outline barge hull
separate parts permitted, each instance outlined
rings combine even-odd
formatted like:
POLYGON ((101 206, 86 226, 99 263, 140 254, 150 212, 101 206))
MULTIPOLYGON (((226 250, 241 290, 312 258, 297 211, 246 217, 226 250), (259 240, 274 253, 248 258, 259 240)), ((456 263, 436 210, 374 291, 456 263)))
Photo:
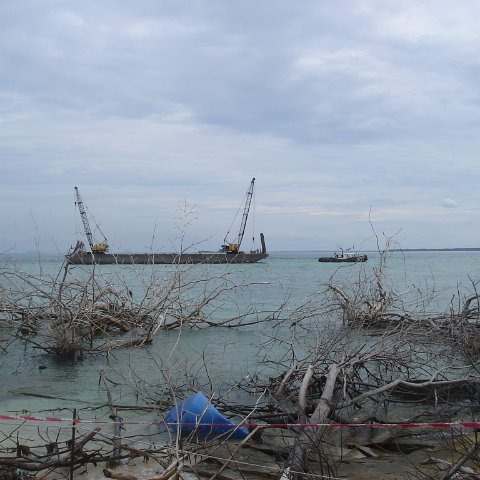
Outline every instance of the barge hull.
POLYGON ((230 264, 255 263, 268 257, 268 253, 248 253, 240 252, 236 254, 229 254, 221 252, 215 253, 187 253, 179 254, 173 253, 115 254, 109 253, 97 254, 93 254, 89 252, 79 252, 65 256, 68 263, 76 265, 90 265, 94 264, 103 265, 128 264, 230 264))

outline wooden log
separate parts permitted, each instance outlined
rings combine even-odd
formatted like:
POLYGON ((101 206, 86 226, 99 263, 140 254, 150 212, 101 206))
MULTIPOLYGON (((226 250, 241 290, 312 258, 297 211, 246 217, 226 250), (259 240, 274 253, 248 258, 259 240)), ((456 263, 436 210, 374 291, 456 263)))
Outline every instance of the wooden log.
POLYGON ((219 477, 228 466, 234 458, 237 453, 243 445, 258 433, 262 427, 257 425, 247 436, 247 437, 240 442, 236 447, 231 454, 229 459, 226 460, 218 471, 208 479, 211 480, 218 480, 219 477))
POLYGON ((147 480, 167 480, 173 476, 177 476, 183 468, 183 463, 181 462, 175 461, 170 465, 159 475, 152 477, 148 478, 147 480))
MULTIPOLYGON (((476 441, 468 450, 458 461, 458 462, 451 467, 441 478, 441 480, 448 480, 454 477, 458 472, 462 472, 463 466, 468 460, 472 458, 480 446, 476 441)), ((465 473, 466 473, 464 469, 463 471, 465 473)), ((468 472, 471 473, 473 472, 468 472)))
POLYGON ((114 405, 112 396, 108 385, 108 381, 109 381, 104 372, 101 373, 101 378, 105 386, 107 392, 108 402, 111 412, 111 417, 114 422, 114 429, 113 442, 114 446, 113 455, 113 459, 120 457, 121 453, 121 429, 123 421, 121 417, 117 413, 117 411, 114 405))
POLYGON ((74 454, 78 453, 91 439, 93 439, 100 430, 100 427, 96 427, 96 428, 86 435, 85 436, 81 441, 74 446, 74 454))
MULTIPOLYGON (((298 436, 293 447, 289 464, 288 472, 285 472, 282 478, 286 477, 295 480, 300 479, 307 470, 307 460, 308 454, 312 446, 320 441, 326 427, 317 427, 309 426, 303 428, 301 432, 298 436)), ((330 365, 323 391, 314 412, 309 419, 309 423, 314 424, 322 424, 327 422, 328 416, 332 409, 331 405, 335 387, 336 381, 340 371, 340 367, 336 364, 330 365)))
POLYGON ((302 381, 299 392, 298 405, 298 423, 302 424, 307 422, 307 417, 306 413, 307 407, 307 402, 306 397, 309 385, 314 373, 312 365, 309 365, 306 373, 302 381))
POLYGON ((106 468, 102 470, 105 477, 114 479, 119 480, 137 480, 137 477, 132 475, 125 474, 120 472, 116 472, 112 470, 106 468))
POLYGON ((289 369, 282 379, 279 385, 274 394, 274 398, 278 400, 282 394, 290 377, 295 373, 297 367, 296 364, 289 369))

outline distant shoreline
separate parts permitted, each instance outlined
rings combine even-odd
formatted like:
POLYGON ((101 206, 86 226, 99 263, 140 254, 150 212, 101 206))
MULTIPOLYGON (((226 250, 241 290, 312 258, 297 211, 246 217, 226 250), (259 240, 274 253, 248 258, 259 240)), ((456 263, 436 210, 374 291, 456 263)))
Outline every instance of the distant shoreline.
POLYGON ((414 251, 421 251, 419 252, 428 251, 436 252, 447 251, 468 251, 466 252, 475 251, 480 251, 480 247, 459 247, 455 248, 402 248, 392 249, 391 251, 399 252, 414 251))

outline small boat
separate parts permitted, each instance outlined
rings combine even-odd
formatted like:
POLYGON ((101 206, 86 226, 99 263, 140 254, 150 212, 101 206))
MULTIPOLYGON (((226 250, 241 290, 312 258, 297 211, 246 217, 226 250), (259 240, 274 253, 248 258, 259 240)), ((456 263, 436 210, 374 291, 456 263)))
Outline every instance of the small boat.
POLYGON ((245 426, 241 426, 222 415, 209 401, 203 393, 200 391, 175 404, 166 414, 164 418, 168 428, 174 432, 180 431, 182 436, 187 435, 193 432, 201 438, 206 438, 210 439, 220 436, 225 436, 231 439, 241 440, 247 437, 249 433, 249 429, 245 426))
POLYGON ((357 252, 344 252, 342 248, 340 253, 334 253, 334 256, 330 257, 321 257, 317 260, 322 263, 349 263, 365 262, 369 259, 366 254, 360 254, 357 252))

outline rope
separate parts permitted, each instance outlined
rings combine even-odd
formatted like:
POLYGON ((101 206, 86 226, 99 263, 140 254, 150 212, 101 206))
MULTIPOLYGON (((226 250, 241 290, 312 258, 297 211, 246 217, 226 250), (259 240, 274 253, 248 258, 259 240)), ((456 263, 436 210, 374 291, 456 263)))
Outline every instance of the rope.
MULTIPOLYGON (((271 423, 267 424, 255 423, 240 423, 233 425, 230 423, 209 423, 195 422, 191 423, 183 422, 147 421, 122 421, 122 425, 139 425, 176 426, 193 427, 197 426, 222 427, 229 427, 232 429, 241 427, 254 428, 259 427, 264 429, 271 428, 301 428, 314 427, 337 428, 343 428, 347 427, 352 428, 360 427, 377 428, 393 427, 408 428, 438 428, 442 429, 449 428, 480 428, 480 422, 463 420, 454 422, 404 422, 384 423, 380 422, 374 423, 271 423)), ((0 420, 30 422, 48 422, 55 423, 64 422, 70 425, 75 424, 115 424, 115 422, 109 420, 89 419, 78 419, 55 417, 39 417, 28 415, 22 416, 0 415, 0 420)))

